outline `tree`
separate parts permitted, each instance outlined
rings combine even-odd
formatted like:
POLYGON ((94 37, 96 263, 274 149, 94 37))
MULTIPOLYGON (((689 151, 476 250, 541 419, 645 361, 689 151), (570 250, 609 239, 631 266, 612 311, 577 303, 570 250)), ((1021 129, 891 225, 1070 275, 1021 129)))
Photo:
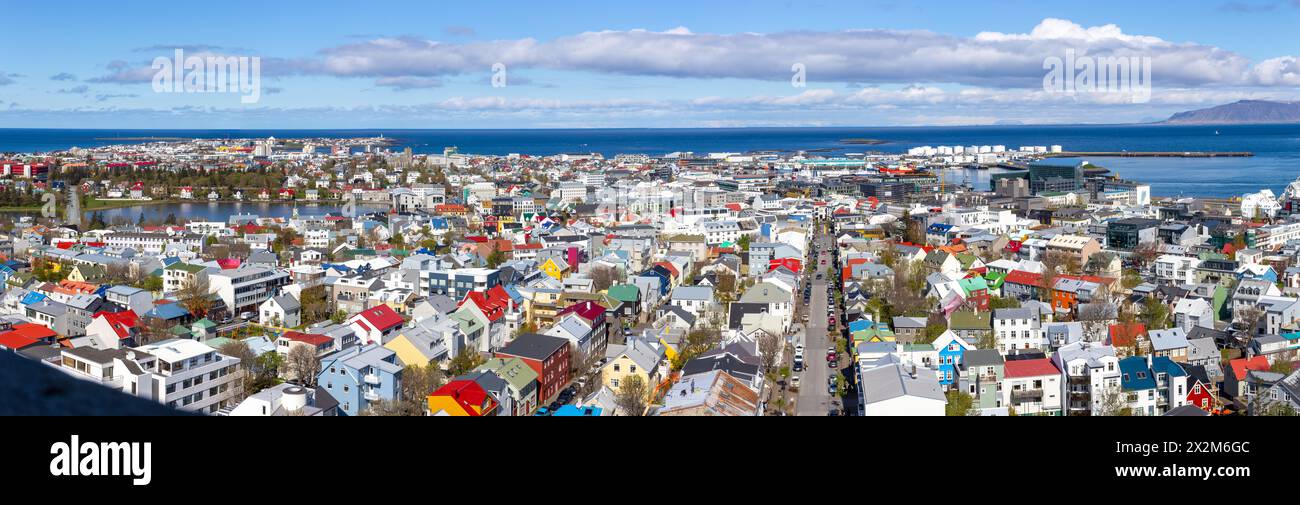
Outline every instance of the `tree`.
POLYGON ((715 292, 728 295, 728 299, 735 293, 737 285, 735 275, 726 270, 716 273, 716 279, 715 292))
POLYGON ((466 348, 452 359, 448 367, 448 371, 451 376, 459 376, 469 372, 486 362, 483 356, 477 350, 466 348))
POLYGON ((599 378, 601 370, 595 366, 602 359, 599 355, 585 352, 575 346, 570 350, 570 368, 573 379, 581 385, 576 391, 578 398, 584 398, 596 392, 600 384, 599 378))
POLYGON ((1139 243, 1134 250, 1132 257, 1137 263, 1139 267, 1144 267, 1153 263, 1160 256, 1160 247, 1158 243, 1153 241, 1139 243))
POLYGON ((305 289, 300 292, 301 320, 304 324, 310 325, 330 318, 329 305, 326 295, 325 286, 320 285, 305 289))
POLYGON ((945 395, 947 399, 947 404, 945 407, 945 416, 971 416, 978 415, 975 410, 972 396, 964 392, 955 389, 948 391, 945 395))
POLYGON ((1097 412, 1098 416, 1132 416, 1132 411, 1128 404, 1127 396, 1117 384, 1116 386, 1107 388, 1097 393, 1099 396, 1099 401, 1097 412))
POLYGON ((1259 331, 1259 325, 1266 315, 1266 312, 1261 308, 1255 305, 1251 305, 1234 311, 1234 319, 1238 324, 1245 338, 1245 344, 1249 345, 1253 340, 1259 331))
POLYGON ((309 387, 314 387, 321 368, 321 364, 314 348, 306 345, 295 345, 289 351, 286 358, 286 367, 289 376, 309 387))
POLYGON ((134 284, 134 286, 151 292, 160 292, 163 288, 163 280, 161 276, 151 275, 147 275, 134 284))
POLYGON ((209 282, 205 275, 194 274, 178 291, 176 295, 181 306, 196 317, 204 317, 211 308, 213 304, 209 282))
POLYGON ((1077 320, 1081 322, 1085 340, 1089 342, 1103 342, 1108 333, 1110 324, 1116 320, 1117 316, 1112 305, 1100 303, 1083 304, 1079 307, 1077 320))
POLYGON ((643 416, 647 407, 649 391, 646 382, 638 375, 628 375, 621 382, 615 400, 618 410, 628 416, 643 416))
POLYGON ((765 374, 770 373, 777 362, 777 355, 781 345, 781 339, 776 335, 763 331, 757 342, 759 351, 761 358, 762 372, 765 374))
POLYGON ((899 254, 894 243, 890 242, 879 254, 881 264, 891 268, 895 268, 898 262, 899 254))
POLYGON ((977 344, 977 349, 997 349, 997 342, 994 331, 990 330, 981 334, 978 339, 977 344))
POLYGON ((948 330, 948 323, 941 313, 931 313, 927 316, 927 320, 924 332, 920 339, 917 343, 927 344, 932 343, 940 336, 948 330))
POLYGON ((714 328, 703 327, 692 330, 687 335, 685 343, 682 349, 682 352, 678 353, 678 362, 673 363, 675 368, 680 368, 680 365, 692 358, 711 349, 720 343, 722 339, 721 332, 714 328))
POLYGON ((493 250, 486 259, 489 268, 498 268, 506 259, 504 253, 500 249, 494 248, 493 250))
MULTIPOLYGON (((593 281, 593 287, 594 291, 599 292, 607 290, 614 284, 615 274, 614 269, 610 267, 597 266, 592 268, 589 273, 590 276, 593 281)), ((491 260, 489 257, 489 264, 491 264, 491 260)))
POLYGON ((341 324, 347 320, 348 316, 347 312, 341 309, 339 309, 334 312, 330 318, 333 323, 337 324, 341 324))
POLYGON ((1270 367, 1270 371, 1276 373, 1284 375, 1289 375, 1293 370, 1293 365, 1291 361, 1280 356, 1279 355, 1270 367))
POLYGON ((423 416, 428 396, 443 385, 444 379, 443 373, 436 362, 429 362, 425 366, 409 365, 403 370, 401 384, 398 397, 390 401, 383 401, 374 403, 371 408, 375 410, 371 415, 423 416))
POLYGON ((1141 320, 1142 320, 1148 330, 1164 329, 1167 327, 1168 311, 1168 307, 1155 296, 1148 296, 1144 302, 1141 320))
POLYGON ((738 240, 736 245, 737 245, 740 251, 749 251, 752 239, 749 233, 741 236, 738 240))
POLYGON ((146 317, 142 328, 137 337, 138 344, 142 346, 161 341, 166 340, 172 337, 171 330, 173 326, 169 324, 167 320, 155 317, 146 317))
POLYGON ((222 354, 229 357, 239 359, 240 363, 236 373, 239 374, 238 380, 243 383, 243 387, 238 389, 239 393, 232 399, 235 404, 241 401, 249 395, 256 393, 261 389, 254 389, 253 379, 255 375, 256 365, 256 357, 247 344, 241 341, 234 341, 223 345, 217 350, 222 354))

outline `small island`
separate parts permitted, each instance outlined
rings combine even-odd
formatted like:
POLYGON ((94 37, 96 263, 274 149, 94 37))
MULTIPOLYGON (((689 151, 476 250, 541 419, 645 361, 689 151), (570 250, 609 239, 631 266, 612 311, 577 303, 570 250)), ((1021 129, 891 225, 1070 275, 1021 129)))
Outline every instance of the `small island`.
POLYGON ((856 138, 849 138, 847 139, 843 139, 839 142, 846 144, 861 145, 880 145, 887 144, 890 142, 888 141, 876 139, 856 138))

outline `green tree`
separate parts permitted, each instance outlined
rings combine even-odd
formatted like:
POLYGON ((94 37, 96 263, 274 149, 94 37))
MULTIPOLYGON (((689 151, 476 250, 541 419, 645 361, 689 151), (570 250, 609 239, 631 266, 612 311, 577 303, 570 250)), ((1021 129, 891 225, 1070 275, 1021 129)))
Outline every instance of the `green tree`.
POLYGON ((482 355, 476 350, 467 348, 451 360, 448 367, 448 373, 453 377, 462 375, 471 371, 481 365, 486 361, 482 355))
POLYGON ((1148 330, 1164 329, 1167 327, 1168 311, 1168 307, 1155 296, 1148 296, 1143 305, 1142 320, 1148 330))
POLYGON ((494 250, 488 255, 487 259, 488 267, 494 269, 499 267, 505 260, 504 254, 501 250, 494 248, 494 250))
POLYGON ((945 416, 970 416, 974 415, 973 398, 967 393, 955 389, 949 391, 945 394, 947 401, 945 408, 945 416))

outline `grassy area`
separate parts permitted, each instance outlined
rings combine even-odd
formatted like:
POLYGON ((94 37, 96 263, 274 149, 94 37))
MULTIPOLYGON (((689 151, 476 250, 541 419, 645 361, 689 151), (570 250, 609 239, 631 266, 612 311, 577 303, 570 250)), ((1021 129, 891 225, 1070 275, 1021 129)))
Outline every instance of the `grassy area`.
POLYGON ((82 207, 83 212, 90 211, 132 207, 141 206, 175 203, 175 200, 165 199, 143 200, 102 200, 91 198, 87 204, 82 207))

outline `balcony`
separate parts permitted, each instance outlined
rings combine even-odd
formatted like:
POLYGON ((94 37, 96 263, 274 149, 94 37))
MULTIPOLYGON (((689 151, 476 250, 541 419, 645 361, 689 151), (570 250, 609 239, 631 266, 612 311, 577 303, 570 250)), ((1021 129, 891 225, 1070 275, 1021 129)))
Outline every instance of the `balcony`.
POLYGON ((375 402, 380 400, 380 394, 375 390, 369 390, 364 392, 363 396, 367 401, 371 402, 375 402))
POLYGON ((1011 394, 1012 402, 1016 404, 1025 403, 1041 402, 1043 398, 1043 390, 1039 389, 1034 390, 1014 390, 1011 394))
POLYGON ((374 374, 366 374, 363 379, 366 384, 373 385, 377 385, 381 384, 380 377, 374 374))

